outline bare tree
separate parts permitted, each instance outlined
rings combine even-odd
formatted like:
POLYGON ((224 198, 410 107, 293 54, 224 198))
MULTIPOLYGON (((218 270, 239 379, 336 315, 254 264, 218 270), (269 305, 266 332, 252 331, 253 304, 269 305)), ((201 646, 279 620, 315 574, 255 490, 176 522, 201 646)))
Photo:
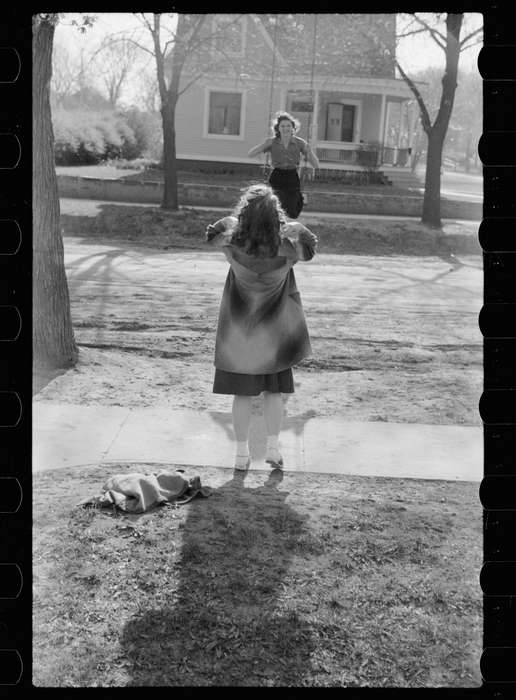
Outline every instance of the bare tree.
POLYGON ((441 228, 441 169, 443 148, 453 107, 457 83, 458 65, 461 52, 479 42, 482 28, 478 28, 465 32, 465 36, 461 37, 461 31, 463 27, 464 13, 434 13, 430 16, 416 13, 404 16, 406 20, 405 27, 398 33, 397 40, 417 34, 425 33, 444 51, 445 66, 441 81, 442 86, 437 113, 432 123, 430 110, 418 86, 401 64, 392 49, 380 44, 375 36, 363 35, 365 39, 382 47, 386 55, 394 59, 396 67, 414 95, 420 111, 421 126, 427 138, 427 159, 423 205, 422 222, 434 228, 441 228))
POLYGON ((65 46, 54 43, 52 58, 52 74, 51 83, 52 95, 56 103, 60 105, 66 97, 70 96, 78 88, 77 74, 77 70, 69 50, 65 46))
POLYGON ((441 82, 442 86, 438 109, 433 123, 427 106, 416 83, 410 77, 396 58, 396 65, 400 74, 412 91, 419 106, 422 127, 427 137, 428 144, 422 219, 423 223, 436 228, 441 228, 441 171, 443 148, 452 112, 457 84, 458 65, 461 52, 471 45, 473 41, 477 42, 482 29, 478 28, 469 32, 461 39, 461 32, 464 18, 464 14, 447 13, 444 20, 445 27, 444 32, 440 27, 441 18, 438 14, 432 20, 414 14, 402 35, 406 36, 425 31, 445 53, 445 67, 441 82))
POLYGON ((128 81, 135 69, 137 56, 140 52, 139 47, 133 42, 129 36, 114 34, 105 36, 92 56, 94 63, 107 94, 108 99, 112 107, 116 107, 122 93, 124 86, 128 81))
POLYGON ((139 83, 138 81, 138 90, 141 102, 141 108, 150 113, 155 113, 159 111, 160 95, 155 66, 152 65, 141 69, 138 74, 139 83))
MULTIPOLYGON (((50 87, 52 72, 52 53, 55 29, 59 19, 58 13, 34 14, 32 20, 33 97, 32 101, 33 173, 33 352, 35 364, 51 368, 65 368, 75 365, 78 355, 71 319, 68 287, 65 270, 63 244, 60 229, 60 213, 57 181, 54 164, 53 133, 50 103, 50 87)), ((86 15, 83 26, 87 26, 92 20, 86 15)))
MULTIPOLYGON (((211 43, 213 37, 224 32, 225 26, 208 34, 201 32, 205 26, 207 15, 177 13, 175 29, 164 28, 162 24, 162 13, 157 13, 152 16, 152 21, 143 13, 138 15, 150 34, 152 41, 152 50, 136 41, 139 47, 153 55, 155 60, 160 101, 160 111, 162 120, 164 157, 164 187, 162 208, 174 210, 178 209, 178 202, 175 115, 177 103, 181 95, 187 90, 210 69, 210 61, 200 60, 199 50, 211 43), (185 66, 191 58, 190 71, 185 81, 182 80, 185 66)), ((227 28, 240 19, 240 14, 236 18, 227 23, 227 28)))

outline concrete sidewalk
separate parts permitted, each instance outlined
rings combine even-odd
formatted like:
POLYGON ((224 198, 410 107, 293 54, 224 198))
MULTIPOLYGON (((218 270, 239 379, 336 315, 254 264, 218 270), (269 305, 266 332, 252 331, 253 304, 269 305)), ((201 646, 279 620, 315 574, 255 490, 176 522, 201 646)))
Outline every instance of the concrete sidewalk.
MULTIPOLYGON (((231 413, 211 411, 173 410, 162 408, 129 409, 121 407, 87 406, 33 401, 33 472, 85 465, 100 465, 118 462, 151 462, 163 464, 163 468, 175 464, 233 468, 234 448, 231 413)), ((450 426, 379 422, 349 422, 337 417, 301 417, 286 418, 280 441, 286 471, 327 473, 404 478, 476 481, 483 479, 481 426, 450 426)), ((262 416, 253 416, 250 439, 251 469, 270 470, 265 461, 265 428, 262 416)))

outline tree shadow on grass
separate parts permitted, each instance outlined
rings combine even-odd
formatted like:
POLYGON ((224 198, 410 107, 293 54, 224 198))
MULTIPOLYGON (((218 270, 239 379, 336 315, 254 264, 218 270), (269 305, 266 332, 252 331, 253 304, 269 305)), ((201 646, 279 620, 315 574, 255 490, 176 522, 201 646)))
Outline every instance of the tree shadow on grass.
POLYGON ((156 608, 151 606, 130 620, 124 628, 121 641, 125 656, 132 664, 130 686, 299 686, 310 673, 310 658, 314 645, 312 627, 297 613, 297 607, 286 597, 289 567, 299 539, 306 537, 305 518, 286 503, 288 492, 278 488, 283 476, 281 472, 272 471, 263 485, 245 488, 244 481, 246 477, 256 482, 262 475, 234 472, 233 478, 214 491, 209 499, 191 502, 185 524, 180 557, 169 580, 169 589, 162 597, 170 599, 170 604, 156 608))

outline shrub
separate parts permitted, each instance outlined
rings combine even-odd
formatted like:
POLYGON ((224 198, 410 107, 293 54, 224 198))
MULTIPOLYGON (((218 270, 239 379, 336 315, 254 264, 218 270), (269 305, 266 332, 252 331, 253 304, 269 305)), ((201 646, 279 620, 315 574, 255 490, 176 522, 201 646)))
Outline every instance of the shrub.
POLYGON ((57 165, 77 165, 96 164, 108 159, 123 158, 131 159, 139 155, 137 142, 134 133, 131 128, 120 115, 108 111, 96 112, 85 110, 77 110, 69 111, 62 109, 56 109, 53 113, 55 160, 57 165))
POLYGON ((141 157, 156 161, 161 161, 163 148, 163 137, 161 119, 159 114, 140 111, 137 107, 133 107, 124 111, 121 115, 126 123, 132 130, 134 134, 136 144, 135 149, 136 153, 132 158, 141 157))

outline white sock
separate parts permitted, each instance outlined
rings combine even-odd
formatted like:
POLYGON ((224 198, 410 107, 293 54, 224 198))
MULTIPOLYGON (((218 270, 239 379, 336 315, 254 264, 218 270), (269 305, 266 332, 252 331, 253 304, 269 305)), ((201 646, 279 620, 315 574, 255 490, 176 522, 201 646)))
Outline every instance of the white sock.
POLYGON ((277 435, 272 435, 274 436, 267 436, 267 450, 271 450, 270 449, 279 451, 279 440, 277 435))
POLYGON ((247 439, 246 441, 237 441, 236 444, 236 452, 238 456, 248 456, 249 454, 248 443, 247 439))

